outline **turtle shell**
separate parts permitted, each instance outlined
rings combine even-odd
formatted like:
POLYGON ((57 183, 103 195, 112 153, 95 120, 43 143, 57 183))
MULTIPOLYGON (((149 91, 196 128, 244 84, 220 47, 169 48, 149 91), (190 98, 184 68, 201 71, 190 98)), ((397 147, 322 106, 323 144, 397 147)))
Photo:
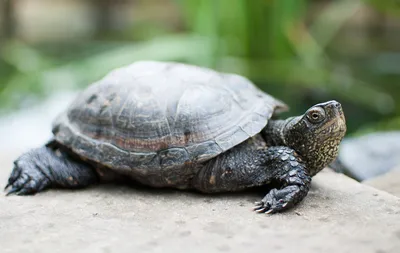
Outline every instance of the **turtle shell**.
POLYGON ((177 63, 144 61, 134 63, 128 66, 116 69, 81 93, 68 109, 57 118, 53 125, 53 132, 56 140, 83 158, 99 163, 113 169, 129 171, 135 170, 145 174, 168 168, 181 168, 187 164, 204 162, 235 146, 260 132, 266 125, 272 114, 287 109, 285 104, 258 89, 247 79, 239 75, 219 73, 210 69, 177 63))

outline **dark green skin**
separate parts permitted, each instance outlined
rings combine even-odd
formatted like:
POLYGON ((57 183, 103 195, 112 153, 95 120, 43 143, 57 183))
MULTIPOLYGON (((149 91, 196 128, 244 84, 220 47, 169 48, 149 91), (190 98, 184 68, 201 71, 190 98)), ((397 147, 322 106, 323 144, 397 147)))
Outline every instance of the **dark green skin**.
MULTIPOLYGON (((290 208, 299 202, 307 195, 311 182, 311 178, 327 165, 337 156, 339 144, 346 132, 345 118, 340 104, 334 100, 311 107, 303 116, 290 118, 286 120, 270 120, 267 126, 257 135, 206 162, 193 165, 190 187, 205 193, 240 191, 247 188, 266 185, 273 183, 279 187, 270 190, 261 201, 256 203, 255 210, 259 212, 274 213, 290 208)), ((112 180, 118 177, 114 172, 90 161, 84 161, 66 148, 55 141, 51 141, 46 146, 32 150, 24 154, 17 159, 6 188, 11 187, 7 194, 27 195, 36 193, 51 187, 74 188, 81 188, 98 182, 112 180)))

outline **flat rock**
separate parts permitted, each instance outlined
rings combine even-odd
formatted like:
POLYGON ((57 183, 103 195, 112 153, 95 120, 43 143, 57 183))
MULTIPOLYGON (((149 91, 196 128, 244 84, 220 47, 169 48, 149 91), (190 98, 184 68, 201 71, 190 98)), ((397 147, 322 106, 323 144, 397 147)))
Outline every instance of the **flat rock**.
POLYGON ((398 197, 400 197, 400 166, 398 166, 398 167, 385 174, 372 179, 367 180, 363 182, 365 184, 376 188, 385 191, 398 197))
MULTIPOLYGON (((13 252, 119 252, 244 252, 331 252, 400 253, 400 199, 390 194, 359 183, 343 175, 326 170, 314 178, 311 191, 305 200, 295 208, 285 213, 272 215, 258 214, 251 211, 252 204, 263 196, 255 192, 246 192, 237 194, 205 195, 182 191, 135 188, 127 186, 100 185, 77 191, 63 190, 50 190, 35 196, 21 197, 0 195, 0 244, 2 253, 13 252)), ((11 162, 15 156, 9 156, 1 160, 0 186, 4 186, 11 169, 11 162)))

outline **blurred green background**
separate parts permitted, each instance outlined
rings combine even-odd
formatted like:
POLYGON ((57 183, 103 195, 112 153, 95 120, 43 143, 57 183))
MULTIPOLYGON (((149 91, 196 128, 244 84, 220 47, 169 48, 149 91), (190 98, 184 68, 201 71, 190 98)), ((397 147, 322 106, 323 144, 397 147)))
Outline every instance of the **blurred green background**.
POLYGON ((57 92, 81 89, 103 76, 111 69, 142 59, 178 61, 210 67, 222 71, 238 73, 248 77, 262 89, 288 103, 291 108, 290 114, 300 114, 313 104, 327 100, 336 99, 342 103, 348 122, 349 133, 355 135, 373 131, 400 129, 400 0, 345 1, 311 0, 79 0, 2 0, 0 4, 0 115, 31 106, 57 92))

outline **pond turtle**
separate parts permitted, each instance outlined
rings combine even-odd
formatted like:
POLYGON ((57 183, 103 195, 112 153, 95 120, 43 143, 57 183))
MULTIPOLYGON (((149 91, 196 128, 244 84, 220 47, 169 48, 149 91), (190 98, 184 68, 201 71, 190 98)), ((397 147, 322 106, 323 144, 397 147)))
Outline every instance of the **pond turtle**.
POLYGON ((269 191, 261 201, 256 203, 255 210, 259 212, 273 213, 287 209, 299 202, 307 195, 312 178, 336 157, 339 144, 345 134, 346 128, 345 119, 340 103, 331 101, 314 105, 301 116, 280 120, 272 116, 288 109, 283 102, 263 92, 246 78, 235 74, 220 73, 210 69, 185 64, 168 62, 140 61, 113 71, 81 93, 65 112, 55 119, 53 126, 54 138, 42 147, 25 152, 14 163, 14 167, 7 184, 8 194, 29 195, 51 187, 78 188, 120 177, 153 187, 168 187, 182 189, 194 189, 206 193, 239 191, 247 188, 274 184, 275 188, 269 191))

